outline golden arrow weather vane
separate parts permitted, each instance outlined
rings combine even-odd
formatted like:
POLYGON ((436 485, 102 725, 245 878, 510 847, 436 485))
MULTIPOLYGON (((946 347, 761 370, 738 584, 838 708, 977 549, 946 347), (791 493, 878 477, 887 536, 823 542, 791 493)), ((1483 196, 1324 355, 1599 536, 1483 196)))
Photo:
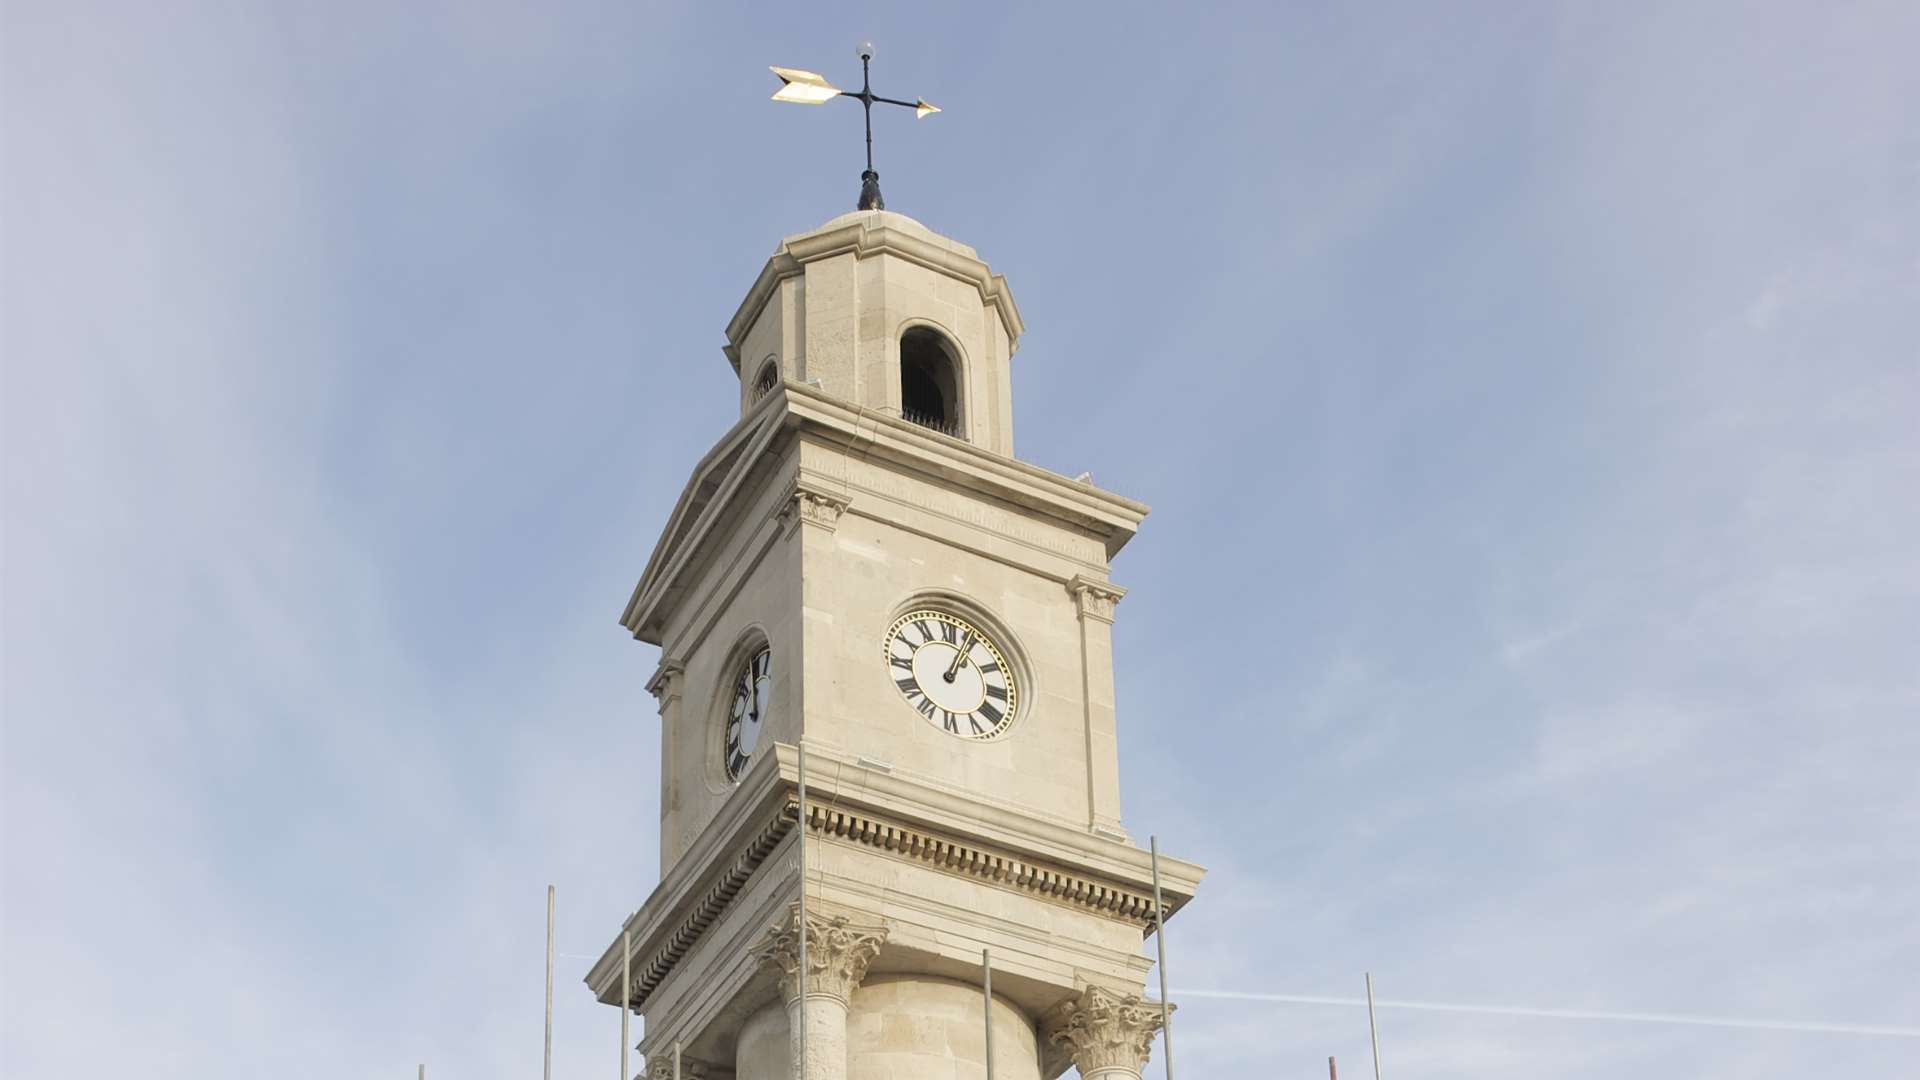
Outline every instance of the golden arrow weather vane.
POLYGON ((858 93, 841 90, 816 73, 799 69, 771 66, 770 70, 783 81, 781 88, 772 96, 772 100, 800 104, 818 105, 842 96, 863 104, 866 121, 866 169, 862 174, 862 188, 858 206, 861 211, 885 209, 878 183, 878 173, 873 169, 871 108, 874 103, 890 104, 914 109, 918 119, 942 111, 922 98, 910 102, 878 96, 871 91, 870 62, 875 52, 871 42, 861 42, 857 48, 863 69, 863 86, 858 93))

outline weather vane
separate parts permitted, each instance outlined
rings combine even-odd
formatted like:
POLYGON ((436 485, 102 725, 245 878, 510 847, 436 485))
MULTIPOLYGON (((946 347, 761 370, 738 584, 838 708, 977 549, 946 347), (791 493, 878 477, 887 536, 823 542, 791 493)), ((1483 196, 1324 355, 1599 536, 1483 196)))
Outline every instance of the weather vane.
POLYGON ((777 101, 815 105, 840 97, 861 102, 866 115, 866 169, 862 174, 862 189, 858 204, 859 210, 881 210, 885 208, 873 164, 871 106, 876 103, 896 105, 914 109, 918 119, 942 111, 921 98, 911 102, 878 96, 871 91, 869 67, 874 51, 872 43, 863 41, 857 47, 863 70, 863 86, 857 94, 837 89, 820 75, 812 72, 775 66, 769 69, 782 80, 782 86, 771 98, 777 101))

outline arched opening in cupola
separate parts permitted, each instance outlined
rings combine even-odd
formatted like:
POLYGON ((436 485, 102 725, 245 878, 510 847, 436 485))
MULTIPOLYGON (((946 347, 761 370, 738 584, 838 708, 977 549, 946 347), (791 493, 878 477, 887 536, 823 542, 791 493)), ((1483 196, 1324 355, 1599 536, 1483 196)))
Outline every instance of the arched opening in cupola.
POLYGON ((906 330, 900 341, 901 406, 903 419, 954 437, 966 437, 961 423, 959 365, 956 352, 945 336, 927 326, 917 326, 906 330))
POLYGON ((752 388, 751 400, 757 402, 780 383, 780 372, 777 358, 770 355, 763 364, 752 388))

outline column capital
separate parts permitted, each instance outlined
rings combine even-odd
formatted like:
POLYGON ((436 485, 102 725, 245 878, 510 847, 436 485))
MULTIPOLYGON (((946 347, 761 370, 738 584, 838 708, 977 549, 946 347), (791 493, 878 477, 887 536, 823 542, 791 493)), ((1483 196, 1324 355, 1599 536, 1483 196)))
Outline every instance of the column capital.
MULTIPOLYGON (((645 1068, 634 1080, 676 1080, 671 1051, 648 1056, 645 1068)), ((679 1080, 703 1080, 713 1074, 707 1063, 688 1058, 683 1053, 679 1080)))
POLYGON ((1138 1077, 1148 1060, 1152 1039, 1162 1026, 1161 1006, 1138 995, 1124 994, 1097 986, 1087 986, 1081 993, 1060 1003, 1046 1016, 1045 1031, 1049 1042, 1066 1050, 1083 1077, 1093 1080, 1103 1077, 1138 1077))
POLYGON ((1076 575, 1067 582, 1067 589, 1074 596, 1081 618, 1092 618, 1109 623, 1113 623, 1115 608, 1127 590, 1109 582, 1084 575, 1076 575))
MULTIPOLYGON (((807 971, 805 991, 808 997, 826 996, 847 1004, 852 991, 862 983, 869 966, 889 934, 884 924, 859 924, 844 915, 825 915, 809 911, 807 917, 807 971)), ((794 904, 785 919, 772 925, 754 952, 761 965, 779 973, 782 997, 790 1005, 799 998, 799 912, 794 904)))
POLYGON ((845 495, 827 490, 812 482, 796 477, 789 485, 776 513, 783 530, 783 535, 788 535, 801 524, 822 528, 829 532, 834 531, 842 514, 850 505, 850 499, 845 495))
POLYGON ((663 657, 656 671, 647 684, 647 689, 656 699, 663 711, 674 699, 679 697, 682 691, 681 678, 685 672, 684 664, 676 660, 663 657))

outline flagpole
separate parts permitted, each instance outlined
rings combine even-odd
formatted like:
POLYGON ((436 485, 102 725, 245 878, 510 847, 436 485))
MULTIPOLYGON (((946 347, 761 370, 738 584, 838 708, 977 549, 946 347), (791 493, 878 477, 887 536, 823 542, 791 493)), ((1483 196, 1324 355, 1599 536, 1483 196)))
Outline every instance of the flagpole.
POLYGON ((1161 891, 1157 842, 1157 836, 1150 835, 1150 842, 1155 920, 1155 934, 1161 1005, 1163 1054, 1167 1080, 1173 1080, 1170 1010, 1168 998, 1166 958, 1166 938, 1164 926, 1164 908, 1161 891))
POLYGON ((551 1065, 553 1010, 555 887, 549 884, 547 898, 546 980, 545 999, 545 1035, 543 1057, 543 1080, 551 1080, 551 1065))
POLYGON ((985 1024, 985 1080, 994 1080, 992 1010, 992 969, 989 949, 982 948, 982 956, 984 1020, 985 1024))
POLYGON ((631 1080, 628 1070, 629 1064, 629 1024, 631 993, 630 970, 630 931, 624 927, 621 940, 622 946, 620 1020, 619 1080, 631 1080))
POLYGON ((1373 986, 1370 972, 1365 975, 1369 1023, 1370 1037, 1372 1049, 1375 1080, 1381 1080, 1381 1072, 1375 1016, 1373 986))

